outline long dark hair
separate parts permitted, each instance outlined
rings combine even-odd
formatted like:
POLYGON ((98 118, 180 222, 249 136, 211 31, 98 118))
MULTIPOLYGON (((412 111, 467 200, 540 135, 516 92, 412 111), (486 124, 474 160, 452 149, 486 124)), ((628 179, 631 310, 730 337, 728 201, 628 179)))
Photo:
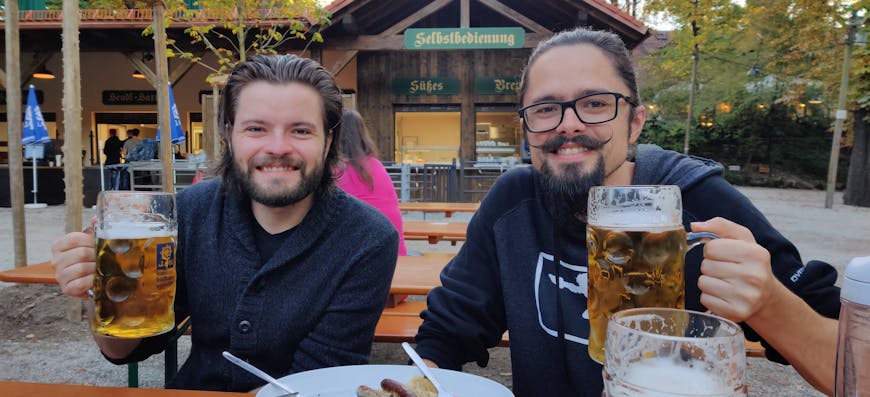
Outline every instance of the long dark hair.
POLYGON ((345 109, 342 114, 341 124, 342 126, 342 136, 340 148, 341 152, 341 161, 347 165, 351 165, 360 176, 364 182, 370 189, 374 189, 374 183, 371 175, 365 167, 364 164, 365 159, 369 157, 378 157, 378 152, 376 147, 368 132, 362 117, 357 111, 350 109, 345 109))
POLYGON ((525 105, 523 101, 527 88, 530 68, 541 55, 556 47, 583 44, 592 45, 604 52, 611 60, 618 73, 628 88, 634 104, 630 109, 630 119, 634 117, 634 107, 641 103, 635 73, 629 53, 623 41, 617 34, 605 31, 590 30, 585 28, 577 28, 572 30, 560 32, 547 40, 538 44, 531 54, 522 74, 519 92, 519 101, 521 107, 525 105))
MULTIPOLYGON (((297 82, 311 86, 319 93, 323 104, 323 124, 327 137, 332 137, 332 143, 328 150, 324 165, 325 171, 318 186, 318 194, 334 188, 334 177, 331 171, 337 165, 339 157, 339 149, 341 137, 341 126, 340 122, 342 110, 341 94, 332 74, 315 61, 310 59, 289 54, 285 55, 257 55, 248 61, 241 63, 234 68, 221 95, 218 115, 221 135, 224 144, 221 161, 215 171, 229 185, 232 179, 233 158, 231 144, 231 135, 238 105, 238 96, 245 86, 256 81, 263 81, 273 83, 288 83, 297 82)), ((234 186, 226 186, 231 190, 239 190, 234 186)))

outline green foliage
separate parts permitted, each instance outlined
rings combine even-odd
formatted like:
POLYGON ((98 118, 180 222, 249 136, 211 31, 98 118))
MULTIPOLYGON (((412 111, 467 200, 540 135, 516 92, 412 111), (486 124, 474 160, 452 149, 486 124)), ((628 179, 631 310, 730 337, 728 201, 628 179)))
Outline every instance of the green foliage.
MULTIPOLYGON (((767 164, 772 174, 781 169, 814 180, 824 180, 830 151, 832 121, 828 116, 835 106, 844 56, 847 20, 853 10, 870 10, 870 0, 849 1, 843 0, 746 0, 743 7, 728 0, 648 0, 643 8, 646 17, 665 15, 677 25, 670 44, 640 61, 638 65, 639 83, 649 115, 644 138, 681 152, 688 114, 692 56, 696 44, 699 52, 698 85, 695 93, 690 153, 745 167, 753 164, 767 164), (809 99, 821 97, 823 104, 810 104, 809 99)), ((870 107, 870 53, 867 46, 853 46, 848 107, 852 109, 870 107)), ((847 129, 844 144, 851 145, 851 131, 847 129)), ((867 31, 868 23, 860 28, 867 31)), ((850 119, 846 124, 851 129, 850 119)))
MULTIPOLYGON (((120 5, 123 9, 123 1, 117 0, 99 0, 95 1, 85 0, 78 0, 80 10, 81 9, 113 9, 120 5), (108 3, 112 3, 112 6, 108 6, 108 3)), ((63 0, 46 0, 46 8, 52 10, 59 10, 63 8, 63 0)))
MULTIPOLYGON (((256 54, 274 54, 291 40, 307 41, 305 48, 313 42, 322 42, 321 29, 331 23, 329 12, 315 0, 167 0, 167 17, 171 22, 179 22, 192 25, 185 30, 190 45, 180 45, 173 40, 167 40, 169 56, 182 58, 198 63, 212 71, 207 79, 213 79, 226 73, 237 64, 256 54), (190 47, 198 47, 213 54, 217 60, 215 64, 208 64, 201 56, 202 52, 189 50, 190 47)), ((145 34, 152 33, 147 29, 145 34)))

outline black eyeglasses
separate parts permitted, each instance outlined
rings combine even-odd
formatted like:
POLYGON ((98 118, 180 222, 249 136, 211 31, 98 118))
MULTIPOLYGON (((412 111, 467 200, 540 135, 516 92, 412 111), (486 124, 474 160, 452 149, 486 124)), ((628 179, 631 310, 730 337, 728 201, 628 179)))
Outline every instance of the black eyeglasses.
POLYGON ((618 105, 619 99, 623 99, 632 106, 637 106, 636 102, 630 97, 616 92, 597 92, 584 95, 576 99, 564 102, 552 101, 539 102, 525 107, 518 111, 519 117, 523 120, 526 130, 533 133, 550 131, 558 127, 562 122, 566 108, 572 109, 583 124, 598 124, 608 122, 616 118, 618 114, 618 105))

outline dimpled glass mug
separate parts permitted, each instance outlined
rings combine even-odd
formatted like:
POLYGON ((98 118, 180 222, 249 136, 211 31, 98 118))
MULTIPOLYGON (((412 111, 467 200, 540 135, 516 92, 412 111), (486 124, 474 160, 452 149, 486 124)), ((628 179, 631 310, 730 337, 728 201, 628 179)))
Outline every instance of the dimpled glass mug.
POLYGON ((604 397, 678 397, 682 396, 729 397, 742 397, 747 395, 744 377, 746 368, 745 341, 742 329, 734 322, 709 314, 678 309, 656 308, 638 308, 621 311, 613 315, 607 326, 606 356, 603 374, 605 388, 604 397))
POLYGON ((680 187, 670 185, 598 186, 591 189, 589 194, 587 230, 588 266, 588 310, 590 329, 588 350, 591 358, 602 364, 604 360, 607 323, 611 315, 625 309, 640 307, 684 308, 685 280, 684 256, 690 248, 717 236, 711 233, 687 233, 682 224, 682 208, 680 187))
POLYGON ((138 338, 156 335, 173 329, 175 321, 173 306, 176 288, 176 272, 175 263, 177 232, 175 197, 173 193, 155 192, 105 191, 98 196, 96 232, 96 248, 97 260, 93 292, 95 311, 92 326, 94 333, 121 338, 138 338))

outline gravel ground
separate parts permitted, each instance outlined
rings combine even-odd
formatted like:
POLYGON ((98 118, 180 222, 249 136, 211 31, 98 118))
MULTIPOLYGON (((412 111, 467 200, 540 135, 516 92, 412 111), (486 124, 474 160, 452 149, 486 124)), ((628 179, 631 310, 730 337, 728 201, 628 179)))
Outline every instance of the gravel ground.
MULTIPOLYGON (((0 284, 0 358, 0 380, 120 386, 126 386, 126 367, 112 365, 103 359, 91 341, 86 322, 73 323, 64 318, 68 299, 59 294, 56 286, 0 284)), ((804 260, 819 259, 833 264, 841 271, 852 257, 870 255, 866 229, 870 221, 870 208, 843 206, 841 194, 836 195, 834 209, 824 209, 824 191, 740 188, 782 233, 797 245, 804 260)), ((748 382, 752 396, 820 396, 791 368, 755 358, 749 360, 748 382)), ((27 263, 33 263, 50 259, 49 243, 63 234, 64 206, 54 206, 43 209, 26 209, 27 263)), ((504 348, 493 348, 489 367, 483 369, 469 363, 464 370, 494 379, 510 387, 511 368, 508 350, 504 348)), ((5 225, 0 231, 0 270, 11 269, 14 258, 12 251, 11 209, 0 207, 0 224, 5 225)), ((163 387, 163 357, 158 355, 140 364, 141 387, 163 387)), ((400 346, 393 344, 374 344, 372 363, 404 364, 407 360, 400 346)), ((424 252, 455 252, 461 247, 443 243, 431 245, 422 242, 408 242, 409 250, 424 252)), ((180 362, 186 357, 190 340, 183 336, 179 348, 180 362)), ((422 219, 421 213, 408 213, 405 220, 422 219)), ((449 220, 467 220, 470 214, 456 214, 449 220)), ((428 214, 425 219, 434 220, 444 219, 441 215, 428 214)), ((93 209, 85 209, 84 221, 92 217, 93 209)))

